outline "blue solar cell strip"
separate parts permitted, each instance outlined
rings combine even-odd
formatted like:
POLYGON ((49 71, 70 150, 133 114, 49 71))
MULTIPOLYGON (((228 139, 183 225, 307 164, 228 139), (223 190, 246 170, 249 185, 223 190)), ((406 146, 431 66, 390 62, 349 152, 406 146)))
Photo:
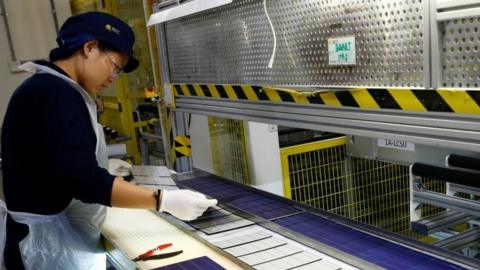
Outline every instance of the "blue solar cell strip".
POLYGON ((220 208, 216 207, 210 207, 199 217, 194 221, 198 222, 204 220, 208 220, 214 218, 219 218, 224 216, 231 215, 231 213, 220 208))
POLYGON ((370 262, 388 269, 410 270, 425 269, 420 267, 429 267, 429 269, 465 269, 461 267, 453 265, 407 248, 373 236, 325 219, 317 215, 310 213, 304 213, 283 218, 273 221, 277 224, 288 228, 291 230, 310 237, 318 241, 370 262))
POLYGON ((196 190, 216 199, 225 204, 241 210, 248 213, 267 219, 274 219, 302 212, 303 210, 292 206, 286 203, 263 196, 231 184, 212 179, 208 176, 184 181, 180 183, 185 186, 196 190))
POLYGON ((209 258, 205 256, 201 257, 177 263, 166 266, 153 269, 151 270, 222 270, 226 269, 224 268, 209 258))
POLYGON ((270 220, 279 225, 355 256, 387 269, 412 270, 434 269, 443 270, 455 270, 466 269, 455 265, 415 251, 407 248, 356 230, 341 224, 332 221, 312 213, 306 212, 272 196, 263 195, 251 190, 224 181, 218 180, 216 176, 205 176, 180 182, 182 185, 201 192, 218 199, 220 202, 244 211, 270 220))

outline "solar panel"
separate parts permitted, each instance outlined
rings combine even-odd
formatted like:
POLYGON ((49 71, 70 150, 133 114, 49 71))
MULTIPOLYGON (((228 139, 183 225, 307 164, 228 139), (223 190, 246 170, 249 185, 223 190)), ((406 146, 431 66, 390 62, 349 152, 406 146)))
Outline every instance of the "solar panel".
POLYGON ((229 248, 248 243, 260 240, 267 238, 272 237, 271 235, 261 231, 256 231, 246 234, 236 234, 221 238, 212 240, 212 243, 217 246, 223 249, 229 248))
POLYGON ((176 184, 172 179, 171 177, 167 176, 145 176, 135 175, 133 180, 138 184, 153 185, 165 185, 176 186, 176 184))
POLYGON ((269 262, 263 263, 255 266, 255 269, 264 270, 280 270, 293 269, 297 267, 317 261, 322 260, 317 256, 309 252, 303 251, 304 252, 297 253, 290 256, 284 257, 280 259, 269 262))
MULTIPOLYGON (((277 234, 257 226, 253 226, 247 229, 237 230, 220 234, 215 236, 207 237, 208 241, 221 248, 226 252, 244 262, 254 268, 258 266, 264 268, 272 266, 268 263, 273 263, 278 260, 283 263, 286 262, 290 265, 292 264, 287 257, 294 256, 293 259, 309 257, 309 262, 324 260, 325 256, 319 252, 309 251, 305 247, 298 245, 290 239, 282 237, 277 234), (307 252, 304 255, 299 257, 299 253, 307 252)), ((329 266, 335 265, 331 261, 329 266)), ((336 265, 337 269, 342 267, 336 265)))
POLYGON ((460 267, 437 260, 432 257, 391 242, 373 236, 323 218, 317 215, 310 213, 301 214, 276 220, 274 222, 290 229, 294 231, 305 235, 350 254, 388 269, 394 269, 411 270, 416 269, 415 267, 423 264, 429 261, 430 269, 465 269, 460 267))
POLYGON ((170 172, 168 168, 164 166, 143 166, 133 165, 131 169, 132 175, 135 176, 157 176, 168 177, 170 176, 170 172))
POLYGON ((193 259, 165 266, 153 269, 151 270, 224 270, 225 268, 215 262, 208 257, 204 256, 193 259))
POLYGON ((215 207, 210 207, 199 217, 194 221, 192 222, 198 222, 203 220, 207 220, 233 214, 217 206, 213 206, 215 207))
POLYGON ((285 202, 269 198, 229 183, 221 182, 210 177, 205 176, 189 180, 182 181, 181 184, 185 186, 201 192, 219 200, 220 202, 248 213, 256 215, 265 219, 274 219, 302 212, 304 211, 285 202))
POLYGON ((291 245, 287 244, 272 248, 252 254, 245 255, 238 258, 248 264, 252 266, 272 261, 298 253, 302 252, 301 248, 291 245))
POLYGON ((246 198, 239 199, 227 204, 236 208, 244 211, 261 217, 265 219, 274 219, 279 218, 290 215, 303 212, 303 210, 289 205, 285 203, 277 201, 257 195, 258 196, 250 196, 246 198))
MULTIPOLYGON (((309 237, 387 269, 415 270, 420 269, 466 269, 448 262, 430 256, 351 228, 297 207, 276 197, 265 194, 230 183, 216 176, 205 176, 182 181, 181 184, 195 190, 199 191, 219 200, 219 202, 260 217, 271 220, 275 223, 298 233, 309 237)), ((257 269, 283 269, 282 267, 267 263, 258 265, 257 269)), ((317 264, 321 261, 312 261, 311 263, 317 264)))
POLYGON ((236 221, 212 226, 200 229, 203 232, 209 235, 211 234, 215 234, 232 230, 234 230, 249 226, 255 224, 254 222, 245 219, 241 219, 236 221))
POLYGON ((242 217, 232 214, 228 215, 226 215, 218 217, 214 217, 209 219, 205 219, 197 220, 190 222, 190 225, 196 228, 197 229, 201 229, 210 227, 223 224, 234 222, 243 219, 242 217))
POLYGON ((201 231, 208 235, 215 234, 226 231, 233 230, 245 227, 256 223, 238 216, 218 207, 211 207, 200 217, 193 221, 186 222, 196 229, 201 231))
POLYGON ((271 238, 267 238, 253 242, 225 249, 225 251, 237 257, 243 256, 274 248, 279 246, 286 245, 286 242, 281 240, 277 238, 269 237, 271 238))

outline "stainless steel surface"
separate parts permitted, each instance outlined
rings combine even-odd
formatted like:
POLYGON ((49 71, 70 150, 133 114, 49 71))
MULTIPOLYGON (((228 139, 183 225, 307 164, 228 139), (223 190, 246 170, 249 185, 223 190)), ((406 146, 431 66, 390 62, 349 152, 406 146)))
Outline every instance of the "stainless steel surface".
POLYGON ((466 8, 462 10, 460 10, 456 9, 439 13, 438 12, 437 19, 438 21, 442 21, 460 19, 468 18, 477 16, 480 12, 480 8, 476 7, 478 8, 466 8))
MULTIPOLYGON (((158 48, 160 69, 161 75, 161 79, 162 83, 167 83, 171 82, 170 78, 169 67, 169 61, 167 53, 166 41, 165 32, 165 24, 160 24, 155 26, 158 48)), ((154 12, 158 12, 158 7, 155 7, 154 12)))
POLYGON ((107 246, 109 246, 107 253, 106 251, 107 260, 111 267, 115 269, 122 270, 132 270, 139 269, 137 264, 132 261, 127 255, 127 254, 106 238, 103 238, 103 241, 107 242, 107 246))
POLYGON ((472 5, 477 4, 480 2, 479 0, 434 0, 438 3, 436 3, 438 9, 443 9, 461 7, 468 6, 472 5))
POLYGON ((163 0, 165 1, 160 1, 157 6, 158 8, 159 9, 160 9, 171 6, 172 5, 177 5, 179 4, 179 0, 163 0))
POLYGON ((410 1, 396 0, 383 1, 379 0, 351 0, 333 1, 287 0, 267 1, 267 7, 276 33, 277 45, 273 69, 267 66, 273 50, 273 35, 266 17, 261 0, 237 0, 230 5, 166 23, 166 45, 168 49, 169 69, 171 76, 171 81, 176 83, 255 84, 327 86, 363 86, 428 87, 429 77, 429 55, 426 29, 428 25, 428 1, 414 0, 410 1), (356 39, 356 66, 336 67, 328 66, 327 38, 342 36, 353 35, 356 39))
POLYGON ((458 211, 466 213, 480 218, 480 202, 472 200, 464 199, 434 192, 428 191, 423 191, 413 190, 413 199, 415 202, 424 203, 458 211))
POLYGON ((447 20, 441 24, 441 30, 443 33, 442 46, 442 50, 444 54, 442 58, 443 86, 448 87, 478 88, 480 84, 480 63, 479 46, 480 38, 479 33, 480 17, 473 17, 473 18, 454 20, 447 20))
POLYGON ((436 0, 433 0, 430 6, 430 40, 431 62, 431 88, 439 88, 442 84, 441 80, 442 76, 442 56, 441 47, 442 39, 439 24, 436 16, 437 14, 438 4, 436 0))
POLYGON ((417 221, 412 222, 412 229, 422 234, 427 235, 440 230, 446 229, 465 222, 472 218, 472 216, 464 213, 450 210, 447 210, 436 215, 430 216, 417 221))
POLYGON ((445 148, 434 145, 415 144, 415 151, 409 151, 383 147, 379 147, 376 138, 372 138, 356 136, 351 136, 351 138, 347 144, 347 153, 348 155, 362 158, 375 159, 408 165, 417 162, 424 162, 427 160, 430 165, 445 166, 445 158, 452 153, 462 155, 473 157, 480 157, 480 153, 472 151, 448 148, 445 148))
POLYGON ((480 188, 471 187, 469 186, 465 186, 453 183, 449 183, 449 191, 453 193, 458 192, 480 196, 480 188))
POLYGON ((480 241, 480 227, 475 227, 468 230, 448 238, 439 241, 435 243, 434 244, 434 245, 445 248, 453 250, 459 250, 465 247, 471 246, 473 244, 478 244, 480 241))
POLYGON ((480 1, 468 1, 433 1, 431 12, 432 62, 432 67, 433 87, 477 88, 480 88, 480 64, 479 49, 480 39, 479 35, 480 17, 480 1))
POLYGON ((12 62, 17 61, 16 53, 15 52, 13 42, 12 40, 10 28, 8 20, 8 13, 6 9, 4 0, 0 0, 0 5, 1 11, 0 15, 4 18, 3 19, 5 27, 6 34, 10 52, 11 60, 12 62))
MULTIPOLYGON (((166 83, 170 82, 170 75, 168 69, 168 60, 166 51, 165 30, 165 26, 163 23, 155 26, 156 38, 158 50, 159 63, 160 67, 160 80, 162 83, 166 83)), ((175 169, 174 166, 175 160, 171 157, 172 153, 171 149, 174 142, 170 140, 171 135, 166 132, 170 131, 165 127, 161 128, 163 140, 163 145, 165 153, 165 160, 168 168, 175 169)), ((163 85, 162 88, 163 93, 162 100, 158 104, 159 119, 161 119, 162 126, 163 125, 169 126, 170 124, 168 119, 169 115, 167 105, 165 100, 166 92, 171 90, 163 85)), ((161 8, 157 5, 153 5, 153 13, 158 12, 161 8)))
POLYGON ((419 114, 400 111, 382 110, 365 110, 341 107, 332 107, 317 105, 307 105, 275 104, 263 102, 252 103, 237 101, 221 101, 198 98, 182 98, 177 99, 177 110, 179 111, 237 119, 246 119, 253 121, 275 124, 285 126, 302 128, 368 137, 379 138, 387 138, 401 140, 444 148, 451 148, 472 151, 480 151, 480 128, 478 124, 479 116, 465 116, 437 113, 425 113, 419 114), (441 114, 442 119, 438 120, 441 114))
POLYGON ((346 151, 348 156, 352 156, 361 158, 370 159, 375 159, 377 156, 377 149, 375 139, 365 137, 357 136, 353 136, 349 135, 347 138, 346 151))
POLYGON ((149 152, 148 148, 147 141, 140 137, 139 140, 139 145, 142 161, 141 165, 151 165, 150 155, 149 152))

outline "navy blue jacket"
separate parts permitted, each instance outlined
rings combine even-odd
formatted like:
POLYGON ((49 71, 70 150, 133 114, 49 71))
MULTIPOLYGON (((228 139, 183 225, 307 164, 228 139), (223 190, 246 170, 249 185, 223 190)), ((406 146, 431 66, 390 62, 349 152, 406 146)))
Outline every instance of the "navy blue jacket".
MULTIPOLYGON (((13 94, 4 118, 1 138, 3 185, 8 210, 47 215, 59 213, 67 207, 73 198, 89 203, 97 203, 110 206, 111 193, 114 177, 106 170, 98 166, 95 153, 96 139, 87 108, 81 95, 64 80, 49 74, 35 74, 20 85, 13 94)), ((15 222, 8 216, 7 225, 7 240, 4 253, 6 266, 10 269, 22 268, 18 246, 18 242, 28 234, 28 227, 15 222)), ((52 63, 42 61, 37 63, 50 67, 63 74, 68 76, 64 71, 52 63)))

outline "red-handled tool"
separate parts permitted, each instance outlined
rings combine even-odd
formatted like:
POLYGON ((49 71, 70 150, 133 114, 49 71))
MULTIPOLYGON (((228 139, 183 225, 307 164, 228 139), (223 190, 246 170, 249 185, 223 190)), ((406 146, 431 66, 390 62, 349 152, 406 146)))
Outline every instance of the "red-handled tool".
POLYGON ((133 259, 133 261, 135 261, 144 260, 144 259, 153 255, 154 255, 154 252, 157 251, 162 250, 171 246, 172 246, 172 243, 167 243, 158 246, 140 255, 133 259))

